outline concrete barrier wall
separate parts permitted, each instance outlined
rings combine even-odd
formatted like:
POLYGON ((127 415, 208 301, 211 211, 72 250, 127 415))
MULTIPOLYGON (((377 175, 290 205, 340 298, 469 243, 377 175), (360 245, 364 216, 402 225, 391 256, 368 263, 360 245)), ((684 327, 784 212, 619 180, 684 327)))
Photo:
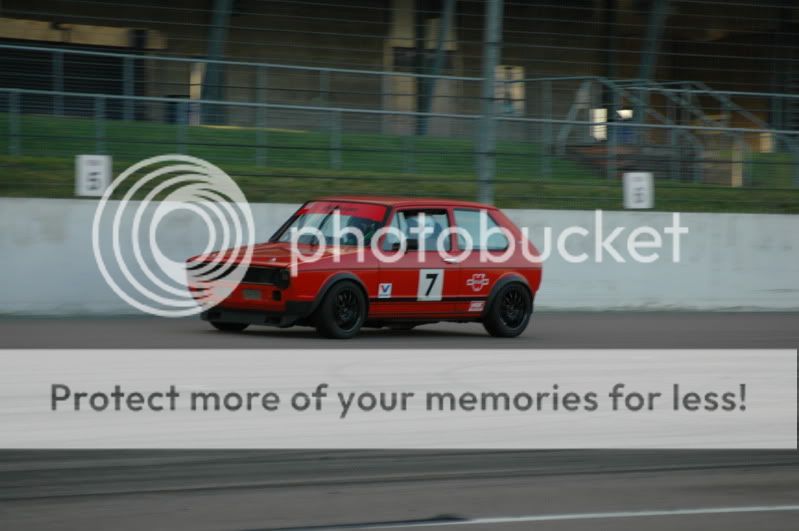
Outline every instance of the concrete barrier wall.
MULTIPOLYGON (((555 251, 545 260, 543 284, 537 300, 538 309, 565 310, 643 309, 652 310, 685 309, 710 310, 747 309, 780 310, 799 309, 799 215, 681 214, 681 224, 690 232, 681 236, 680 263, 673 263, 672 238, 664 234, 658 260, 651 263, 635 263, 626 251, 625 243, 632 229, 646 224, 661 233, 674 222, 670 213, 640 212, 603 212, 603 237, 607 237, 617 226, 625 228, 613 242, 626 262, 619 263, 605 251, 600 262, 596 262, 596 214, 592 211, 508 210, 508 215, 521 227, 528 227, 532 240, 545 252, 545 227, 550 227, 550 250, 567 227, 582 226, 590 236, 571 235, 565 242, 565 249, 575 256, 584 251, 589 257, 584 263, 570 264, 555 251)), ((138 314, 106 285, 95 263, 91 243, 91 227, 97 201, 86 200, 28 199, 2 199, 0 205, 0 314, 72 315, 77 314, 138 314)), ((199 218, 187 213, 168 216, 157 232, 158 245, 177 261, 203 251, 206 236, 199 218)), ((265 241, 298 205, 252 204, 257 241, 265 241)))
MULTIPOLYGON (((673 263, 672 237, 662 233, 664 228, 673 224, 673 213, 620 211, 603 213, 603 237, 608 237, 615 227, 625 227, 615 241, 625 263, 618 263, 605 252, 601 264, 594 257, 582 264, 568 263, 555 252, 545 261, 543 282, 538 301, 541 307, 555 309, 684 309, 711 310, 762 309, 766 310, 799 309, 799 216, 782 215, 722 214, 688 213, 679 215, 681 225, 690 231, 680 237, 680 262, 673 263), (652 227, 663 235, 663 249, 658 250, 659 259, 651 263, 633 262, 623 249, 632 229, 642 226, 652 227)), ((566 248, 570 253, 595 255, 595 211, 552 211, 508 210, 508 215, 521 227, 529 227, 532 240, 539 246, 543 240, 544 226, 552 227, 553 239, 567 227, 577 225, 590 229, 591 238, 569 237, 566 248)))

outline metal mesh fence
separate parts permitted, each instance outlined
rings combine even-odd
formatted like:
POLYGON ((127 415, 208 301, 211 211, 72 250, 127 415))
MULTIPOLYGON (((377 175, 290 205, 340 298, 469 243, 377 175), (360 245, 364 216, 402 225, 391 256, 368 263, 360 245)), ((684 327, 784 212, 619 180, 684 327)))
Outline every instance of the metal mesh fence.
MULTIPOLYGON (((296 200, 324 193, 393 193, 473 198, 476 193, 474 173, 478 115, 428 114, 429 128, 442 134, 421 136, 391 132, 412 130, 420 114, 394 111, 246 102, 216 102, 0 89, 0 105, 8 111, 0 115, 0 125, 6 133, 0 140, 0 150, 7 154, 3 182, 4 193, 67 196, 72 193, 72 158, 79 153, 111 153, 119 170, 143 158, 170 152, 186 153, 214 161, 243 183, 252 200, 296 200), (208 113, 237 118, 237 125, 195 125, 208 113), (124 120, 114 116, 123 108, 133 113, 163 117, 157 120, 124 120), (66 110, 59 116, 53 110, 60 105, 66 110)), ((780 190, 791 190, 796 166, 791 152, 775 152, 763 160, 747 146, 774 137, 772 130, 712 125, 690 126, 665 123, 605 123, 566 118, 504 117, 498 123, 496 198, 505 205, 574 208, 619 208, 620 202, 619 173, 652 168, 663 185, 660 208, 729 209, 731 200, 737 210, 791 211, 791 206, 778 196, 780 190), (609 142, 579 143, 603 129, 609 142), (549 137, 550 144, 542 144, 539 139, 549 137)), ((784 133, 785 141, 796 142, 796 135, 784 133)))
MULTIPOLYGON (((72 157, 81 153, 111 153, 118 169, 145 157, 172 151, 208 158, 239 178, 253 199, 299 199, 323 193, 358 192, 475 197, 481 111, 483 0, 458 0, 450 27, 442 29, 447 1, 286 1, 264 0, 160 3, 153 1, 45 1, 34 5, 5 0, 0 9, 0 195, 72 195, 72 157)), ((799 104, 794 77, 799 48, 796 7, 789 3, 606 0, 598 2, 504 2, 502 56, 491 106, 497 118, 496 197, 500 205, 533 207, 620 208, 620 175, 627 171, 651 171, 658 180, 657 208, 799 212, 799 104)))

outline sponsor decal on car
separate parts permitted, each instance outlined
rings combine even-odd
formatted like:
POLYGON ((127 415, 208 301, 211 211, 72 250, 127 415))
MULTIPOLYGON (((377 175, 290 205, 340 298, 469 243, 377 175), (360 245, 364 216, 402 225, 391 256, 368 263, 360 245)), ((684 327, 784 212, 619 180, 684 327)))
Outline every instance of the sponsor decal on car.
POLYGON ((378 299, 384 299, 391 298, 392 290, 392 283, 380 283, 378 287, 378 299))
POLYGON ((484 309, 485 303, 485 301, 471 301, 469 307, 468 311, 471 312, 480 312, 484 309))
POLYGON ((489 280, 485 273, 474 273, 466 282, 467 286, 471 287, 473 291, 478 292, 480 291, 489 284, 489 280))

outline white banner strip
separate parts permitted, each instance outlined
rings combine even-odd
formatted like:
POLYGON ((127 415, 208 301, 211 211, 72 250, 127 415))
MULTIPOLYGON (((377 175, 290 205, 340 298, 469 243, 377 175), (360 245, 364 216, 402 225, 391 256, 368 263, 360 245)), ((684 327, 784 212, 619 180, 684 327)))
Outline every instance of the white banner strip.
POLYGON ((208 350, 0 350, 0 449, 110 448, 499 449, 595 448, 600 449, 797 449, 797 352, 793 350, 319 350, 208 350))

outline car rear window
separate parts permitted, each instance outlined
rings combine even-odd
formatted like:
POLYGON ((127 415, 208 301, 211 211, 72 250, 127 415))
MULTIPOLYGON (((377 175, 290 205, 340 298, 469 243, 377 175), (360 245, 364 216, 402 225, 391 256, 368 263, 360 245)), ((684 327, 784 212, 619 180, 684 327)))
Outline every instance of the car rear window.
MULTIPOLYGON (((476 210, 454 209, 455 225, 470 235, 472 240, 470 249, 505 250, 509 244, 508 240, 505 236, 494 229, 499 227, 488 212, 485 211, 485 220, 481 225, 481 211, 476 210), (481 231, 481 227, 484 227, 487 233, 484 237, 481 231)), ((462 235, 458 234, 458 244, 460 249, 467 249, 467 241, 462 235)))

